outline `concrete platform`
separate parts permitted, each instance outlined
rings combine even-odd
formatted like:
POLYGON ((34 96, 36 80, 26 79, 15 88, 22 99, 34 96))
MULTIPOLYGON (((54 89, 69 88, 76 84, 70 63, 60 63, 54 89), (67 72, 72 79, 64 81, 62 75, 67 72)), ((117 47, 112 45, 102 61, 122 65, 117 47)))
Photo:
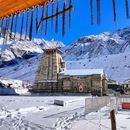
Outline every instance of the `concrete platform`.
POLYGON ((66 101, 60 100, 54 100, 54 104, 57 105, 62 106, 66 106, 66 101))
POLYGON ((64 106, 66 106, 74 102, 83 101, 84 100, 85 102, 85 98, 76 98, 74 99, 69 100, 63 99, 65 100, 59 100, 55 99, 54 102, 55 105, 64 106))

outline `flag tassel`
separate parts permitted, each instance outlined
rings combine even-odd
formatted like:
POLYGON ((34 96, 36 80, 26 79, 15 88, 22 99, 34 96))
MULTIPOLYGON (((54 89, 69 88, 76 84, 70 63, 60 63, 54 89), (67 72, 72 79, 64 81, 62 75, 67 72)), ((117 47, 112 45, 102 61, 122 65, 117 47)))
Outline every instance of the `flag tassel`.
MULTIPOLYGON (((54 0, 52 3, 52 15, 54 14, 54 0)), ((51 22, 51 32, 53 29, 53 17, 52 17, 51 22)))
MULTIPOLYGON (((72 16, 72 12, 70 8, 69 13, 69 29, 71 29, 71 24, 72 16)), ((72 6, 72 0, 70 0, 69 3, 69 7, 72 6)))
POLYGON ((100 24, 100 12, 101 14, 100 10, 101 11, 100 7, 101 9, 100 4, 100 0, 97 0, 97 24, 100 24))
MULTIPOLYGON (((38 7, 36 7, 36 28, 37 28, 38 24, 38 7)), ((38 32, 38 30, 36 29, 36 35, 38 32)))
MULTIPOLYGON (((47 34, 48 26, 48 19, 46 19, 45 30, 45 36, 47 34)), ((48 4, 47 2, 46 9, 46 17, 48 17, 48 4)))
POLYGON ((66 35, 65 34, 65 29, 66 19, 66 15, 65 11, 66 7, 66 1, 64 0, 63 9, 64 13, 63 11, 62 20, 62 36, 66 35))
MULTIPOLYGON (((40 18, 44 18, 44 4, 42 7, 42 17, 40 18)), ((43 28, 43 22, 42 20, 41 30, 41 34, 42 36, 43 28)))
POLYGON ((12 15, 11 26, 10 33, 10 37, 9 35, 11 41, 12 38, 12 34, 13 28, 14 19, 14 15, 12 15))
POLYGON ((16 37, 17 25, 18 19, 18 15, 19 15, 18 13, 15 17, 15 21, 14 32, 14 40, 16 37))
POLYGON ((91 25, 95 24, 94 23, 94 14, 93 9, 94 11, 93 4, 93 0, 90 0, 90 7, 91 19, 90 17, 91 21, 91 25))
POLYGON ((31 16, 30 29, 29 37, 30 41, 32 40, 32 36, 33 26, 33 19, 34 11, 32 9, 31 16))
POLYGON ((27 40, 28 28, 29 15, 29 12, 27 12, 26 21, 26 31, 25 36, 25 40, 27 40))
POLYGON ((129 4, 128 0, 125 0, 126 13, 126 16, 128 20, 129 18, 129 4))
POLYGON ((116 22, 116 0, 112 0, 113 2, 113 12, 114 18, 114 22, 116 22))
POLYGON ((5 40, 7 43, 8 36, 9 24, 9 20, 11 19, 7 18, 6 31, 6 36, 5 40))
POLYGON ((59 7, 59 3, 60 1, 59 0, 57 1, 56 14, 56 22, 55 31, 57 34, 58 30, 58 17, 59 7))
POLYGON ((24 14, 23 12, 22 18, 21 29, 20 36, 20 40, 22 40, 22 36, 24 24, 24 14))

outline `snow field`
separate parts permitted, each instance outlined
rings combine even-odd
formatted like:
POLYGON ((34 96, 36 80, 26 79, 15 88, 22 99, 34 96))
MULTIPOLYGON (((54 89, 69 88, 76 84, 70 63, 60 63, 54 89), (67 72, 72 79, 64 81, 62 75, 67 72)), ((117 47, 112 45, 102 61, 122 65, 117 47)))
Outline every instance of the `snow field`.
MULTIPOLYGON (((87 98, 88 99, 92 97, 88 96, 90 97, 84 96, 85 97, 77 96, 26 96, 1 96, 0 99, 0 105, 1 103, 0 112, 0 130, 37 130, 44 130, 42 129, 49 130, 88 130, 86 129, 98 130, 102 129, 103 130, 111 130, 110 116, 110 112, 112 108, 110 103, 106 106, 99 109, 97 108, 94 113, 94 111, 88 114, 86 113, 85 115, 85 99, 87 98), (54 100, 56 99, 57 100, 61 100, 69 102, 67 106, 62 106, 54 105, 54 100)), ((130 126, 128 122, 130 121, 130 111, 120 109, 117 113, 116 117, 117 121, 117 126, 118 130, 129 130, 130 126)), ((114 104, 115 106, 115 101, 114 104)))

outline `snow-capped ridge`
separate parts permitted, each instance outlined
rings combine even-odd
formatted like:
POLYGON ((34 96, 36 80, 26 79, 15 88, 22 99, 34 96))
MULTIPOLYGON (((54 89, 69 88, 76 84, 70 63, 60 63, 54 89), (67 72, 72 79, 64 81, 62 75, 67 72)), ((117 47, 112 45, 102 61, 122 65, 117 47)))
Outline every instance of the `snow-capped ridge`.
MULTIPOLYGON (((35 56, 39 54, 39 53, 43 53, 43 49, 46 48, 51 48, 52 46, 52 41, 50 42, 43 39, 34 39, 31 41, 26 41, 28 40, 22 41, 18 41, 20 40, 16 41, 8 42, 8 43, 4 45, 2 46, 2 42, 1 44, 1 48, 3 48, 3 47, 4 46, 4 49, 0 52, 0 67, 3 67, 4 65, 8 65, 12 64, 17 63, 23 59, 27 59, 35 56)), ((53 46, 60 48, 64 46, 65 45, 61 42, 55 41, 53 41, 53 46)))
POLYGON ((105 55, 110 55, 122 53, 129 52, 130 50, 130 28, 124 28, 126 29, 119 30, 115 32, 111 33, 108 33, 106 32, 99 35, 94 35, 82 37, 75 41, 74 43, 67 47, 65 51, 66 55, 66 59, 69 60, 75 60, 82 59, 86 57, 87 58, 92 58, 99 57, 105 55))

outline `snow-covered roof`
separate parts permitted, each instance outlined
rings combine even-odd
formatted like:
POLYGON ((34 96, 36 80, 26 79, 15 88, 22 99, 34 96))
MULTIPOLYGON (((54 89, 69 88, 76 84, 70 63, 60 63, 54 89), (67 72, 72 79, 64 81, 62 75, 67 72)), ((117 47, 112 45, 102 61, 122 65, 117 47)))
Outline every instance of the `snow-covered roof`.
POLYGON ((71 76, 82 76, 89 75, 100 74, 104 74, 104 70, 102 69, 67 69, 69 70, 65 70, 61 72, 61 74, 71 76))

